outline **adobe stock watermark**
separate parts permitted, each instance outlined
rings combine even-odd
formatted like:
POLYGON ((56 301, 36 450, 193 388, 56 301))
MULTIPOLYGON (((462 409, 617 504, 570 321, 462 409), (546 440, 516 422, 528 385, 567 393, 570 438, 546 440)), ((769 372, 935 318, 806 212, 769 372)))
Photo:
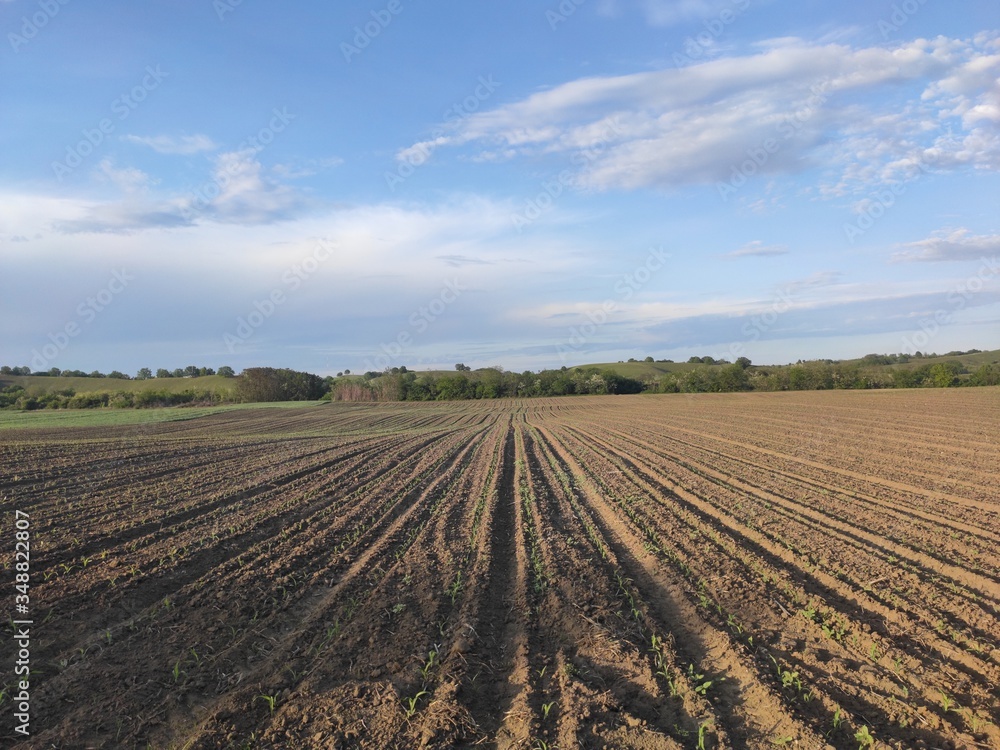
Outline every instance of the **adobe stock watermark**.
MULTIPOLYGON (((193 201, 184 205, 180 212, 183 218, 189 221, 199 213, 205 211, 223 192, 242 167, 242 163, 237 160, 230 160, 224 170, 217 171, 212 178, 193 192, 193 201)), ((284 132, 292 121, 296 119, 296 115, 289 113, 287 107, 272 108, 272 116, 268 124, 239 143, 233 153, 249 152, 253 155, 257 155, 273 142, 278 134, 284 132)))
POLYGON ((341 41, 340 50, 347 63, 351 63, 353 58, 361 54, 392 22, 403 10, 402 0, 390 0, 384 8, 370 11, 371 19, 362 25, 354 27, 354 35, 350 43, 341 41))
POLYGON ((384 177, 388 187, 394 193, 397 186, 406 181, 417 169, 428 161, 432 150, 430 145, 445 137, 449 131, 478 111, 483 103, 487 101, 501 84, 493 79, 492 73, 486 76, 478 76, 477 85, 471 94, 447 109, 443 115, 443 125, 434 128, 431 133, 431 141, 417 144, 404 152, 395 171, 385 171, 384 177))
POLYGON ((71 0, 40 0, 37 4, 38 10, 28 16, 23 16, 20 34, 12 32, 8 33, 8 39, 14 52, 18 53, 21 48, 37 37, 41 30, 46 27, 49 23, 60 11, 62 7, 68 4, 71 0))
POLYGON ((721 199, 725 202, 745 185, 749 179, 761 171, 774 155, 780 152, 786 143, 792 139, 819 110, 827 99, 825 91, 829 84, 811 86, 810 97, 794 113, 785 116, 775 127, 776 136, 766 138, 746 151, 747 159, 731 165, 729 180, 717 182, 717 190, 721 199))
POLYGON ((219 21, 224 21, 226 16, 242 4, 243 0, 213 0, 213 8, 215 11, 219 21))
MULTIPOLYGON (((552 208, 559 197, 568 189, 574 185, 575 179, 573 169, 564 169, 553 177, 542 181, 539 192, 533 196, 525 199, 521 210, 511 214, 510 219, 518 234, 552 208)), ((570 160, 575 167, 582 168, 593 162, 603 154, 609 144, 623 132, 617 118, 608 121, 603 133, 583 150, 573 154, 570 160)))
POLYGON ((980 266, 975 273, 960 283, 948 293, 946 300, 949 307, 937 309, 932 315, 919 321, 920 329, 903 337, 901 351, 912 356, 918 351, 927 351, 927 346, 943 327, 952 323, 956 314, 965 308, 971 299, 982 291, 988 281, 993 277, 1000 275, 1000 258, 995 256, 991 258, 982 258, 980 266))
POLYGON ((740 329, 744 337, 744 341, 731 343, 726 351, 718 359, 727 359, 734 361, 746 354, 746 343, 756 342, 777 324, 778 320, 795 305, 795 287, 789 286, 775 291, 769 305, 763 311, 753 314, 750 318, 740 329))
POLYGON ((548 9, 544 15, 550 27, 553 31, 561 24, 566 22, 587 0, 561 0, 554 9, 548 9))
POLYGON ((408 318, 409 328, 400 330, 394 339, 380 344, 379 351, 373 357, 365 357, 364 366, 367 371, 382 371, 391 365, 392 361, 400 357, 414 342, 416 337, 426 332, 436 320, 442 317, 451 305, 455 303, 468 288, 455 279, 445 280, 438 294, 410 314, 408 318))
POLYGON ((115 130, 118 122, 126 120, 130 115, 169 75, 158 66, 146 66, 145 74, 139 83, 112 101, 110 107, 111 113, 117 116, 117 122, 108 116, 100 119, 93 128, 85 128, 82 132, 83 138, 75 144, 67 146, 65 159, 58 161, 53 161, 51 166, 55 177, 60 182, 82 164, 115 130))
POLYGON ((274 288, 263 300, 255 300, 250 311, 244 316, 237 317, 234 332, 224 334, 223 341, 229 353, 234 355, 237 346, 246 343, 277 311, 288 299, 287 293, 297 291, 330 257, 338 245, 321 239, 310 254, 284 271, 281 276, 281 286, 274 288))
POLYGON ((556 349, 561 361, 566 363, 568 355, 577 355, 587 343, 592 340, 607 322, 610 315, 618 310, 620 304, 629 300, 640 290, 661 270, 666 266, 666 261, 672 257, 659 246, 650 249, 645 260, 630 272, 623 274, 615 283, 613 289, 616 296, 607 298, 598 306, 583 313, 588 322, 578 326, 570 326, 565 342, 557 343, 556 349))
POLYGON ((877 26, 882 36, 883 40, 887 40, 892 33, 897 32, 927 3, 927 0, 903 0, 903 2, 895 3, 891 6, 892 12, 887 19, 880 19, 877 26))
POLYGON ((673 60, 677 67, 684 67, 700 61, 705 58, 715 41, 725 33, 726 29, 748 10, 750 6, 750 0, 731 0, 732 8, 722 8, 717 15, 702 22, 705 30, 693 36, 686 37, 682 46, 682 52, 674 53, 673 60))
POLYGON ((30 366, 34 372, 48 369, 53 362, 70 344, 71 340, 79 336, 91 324, 97 319, 98 315, 112 304, 116 296, 122 293, 135 278, 124 268, 113 271, 106 285, 95 294, 88 297, 76 307, 76 314, 80 321, 74 320, 68 321, 59 331, 47 333, 49 342, 38 349, 32 349, 30 366))

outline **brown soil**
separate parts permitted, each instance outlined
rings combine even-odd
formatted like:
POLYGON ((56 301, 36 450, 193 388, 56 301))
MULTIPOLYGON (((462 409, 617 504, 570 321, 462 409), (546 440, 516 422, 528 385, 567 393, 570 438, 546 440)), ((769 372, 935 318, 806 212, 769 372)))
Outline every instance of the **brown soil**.
POLYGON ((56 748, 827 748, 897 748, 1000 748, 1000 389, 611 397, 438 404, 333 404, 313 409, 246 410, 140 428, 15 430, 0 434, 0 505, 12 540, 14 509, 29 513, 32 522, 32 736, 20 741, 11 731, 14 642, 0 640, 4 746, 56 748))

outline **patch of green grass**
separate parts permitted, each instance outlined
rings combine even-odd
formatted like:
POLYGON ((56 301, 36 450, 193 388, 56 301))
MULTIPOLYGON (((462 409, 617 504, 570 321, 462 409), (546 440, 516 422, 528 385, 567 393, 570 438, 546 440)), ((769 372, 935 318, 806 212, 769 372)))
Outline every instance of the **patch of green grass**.
POLYGON ((0 430, 11 429, 66 428, 73 427, 102 427, 140 425, 189 420, 227 411, 260 408, 282 408, 315 406, 318 402, 303 402, 299 401, 220 405, 207 407, 173 407, 130 409, 103 408, 85 409, 44 409, 33 411, 0 410, 0 430))
POLYGON ((19 385, 32 395, 71 388, 78 394, 100 392, 111 392, 118 391, 137 392, 151 390, 175 393, 191 390, 198 392, 209 391, 220 393, 232 392, 235 387, 235 379, 214 375, 210 376, 173 378, 154 378, 142 380, 130 380, 111 378, 28 376, 0 375, 0 386, 19 385))

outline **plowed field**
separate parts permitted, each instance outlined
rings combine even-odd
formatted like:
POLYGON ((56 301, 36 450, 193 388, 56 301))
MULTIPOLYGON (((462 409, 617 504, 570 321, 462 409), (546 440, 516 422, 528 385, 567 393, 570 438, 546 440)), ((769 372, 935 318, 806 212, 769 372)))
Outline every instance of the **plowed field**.
POLYGON ((611 397, 421 404, 334 404, 301 409, 251 409, 141 427, 22 429, 0 432, 0 477, 9 601, 13 611, 14 510, 31 518, 31 737, 12 733, 15 645, 9 636, 0 645, 2 743, 37 748, 772 748, 1000 748, 1000 390, 959 390, 611 397))

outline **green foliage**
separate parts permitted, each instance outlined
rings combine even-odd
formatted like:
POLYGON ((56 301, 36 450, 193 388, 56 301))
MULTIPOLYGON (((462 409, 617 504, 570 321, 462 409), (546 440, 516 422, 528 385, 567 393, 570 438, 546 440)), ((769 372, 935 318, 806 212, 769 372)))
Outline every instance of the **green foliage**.
POLYGON ((327 390, 322 378, 313 374, 291 370, 262 367, 245 369, 236 380, 236 396, 239 401, 246 402, 311 401, 319 400, 327 390))

